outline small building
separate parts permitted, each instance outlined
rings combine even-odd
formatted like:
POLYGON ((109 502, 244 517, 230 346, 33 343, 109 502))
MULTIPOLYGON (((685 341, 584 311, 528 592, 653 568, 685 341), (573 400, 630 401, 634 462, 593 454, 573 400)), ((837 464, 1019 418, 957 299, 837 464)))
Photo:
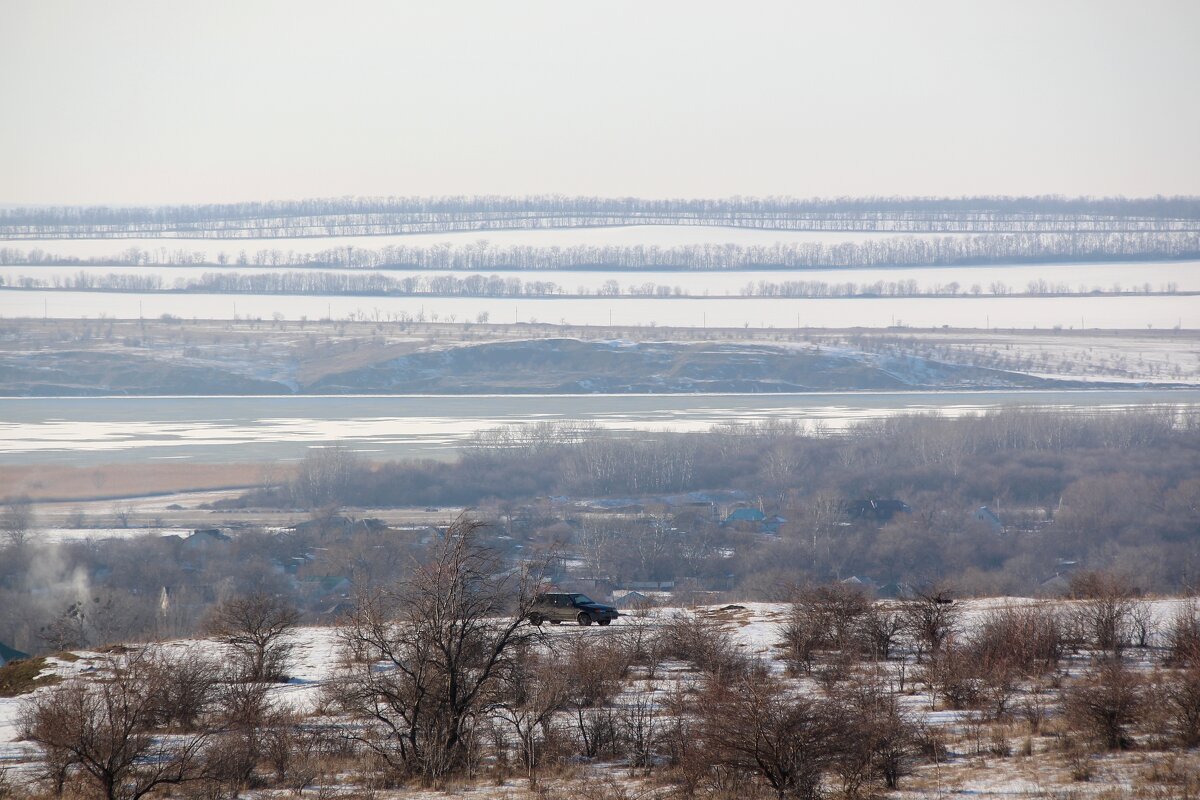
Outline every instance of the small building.
POLYGON ((843 585, 857 588, 869 593, 876 593, 880 588, 874 580, 868 577, 860 576, 851 576, 839 582, 843 585))
POLYGON ((385 521, 375 518, 354 519, 340 515, 318 518, 297 523, 289 528, 298 534, 313 533, 320 535, 347 535, 355 533, 379 533, 389 529, 385 521))
POLYGON ((741 523, 757 524, 766 520, 766 515, 760 509, 749 507, 743 507, 735 510, 728 514, 722 524, 731 525, 741 523))
POLYGON ((986 506, 981 506, 971 515, 974 519, 987 525, 996 533, 1002 533, 1004 529, 1003 524, 998 516, 986 506))
POLYGON ((188 548, 202 548, 218 544, 225 544, 231 542, 232 538, 218 529, 214 528, 207 529, 196 529, 188 536, 183 541, 183 545, 188 548))
POLYGON ((652 607, 656 602, 650 597, 642 593, 635 590, 631 590, 617 597, 611 604, 619 610, 635 610, 652 607))
POLYGON ((879 522, 886 522, 890 520, 898 513, 912 513, 912 508, 902 501, 897 499, 869 499, 855 502, 848 505, 846 509, 847 516, 856 519, 872 520, 879 522))
POLYGON ((12 661, 22 660, 30 658, 30 655, 9 646, 0 641, 0 667, 12 661))

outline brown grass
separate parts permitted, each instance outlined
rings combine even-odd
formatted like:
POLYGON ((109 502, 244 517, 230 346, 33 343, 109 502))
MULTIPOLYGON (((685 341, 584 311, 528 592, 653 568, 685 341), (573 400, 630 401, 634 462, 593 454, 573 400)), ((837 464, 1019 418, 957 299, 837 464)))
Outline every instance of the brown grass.
POLYGON ((38 676, 47 665, 45 658, 38 658, 15 660, 0 667, 0 697, 13 697, 30 692, 37 688, 58 683, 61 679, 57 676, 52 675, 44 677, 39 680, 38 676))
MULTIPOLYGON (((251 487, 262 483, 264 466, 260 464, 127 464, 92 467, 74 467, 51 465, 0 466, 0 498, 25 495, 36 501, 63 501, 113 499, 198 490, 251 487)), ((280 468, 274 468, 274 478, 283 480, 291 476, 280 474, 280 468)))

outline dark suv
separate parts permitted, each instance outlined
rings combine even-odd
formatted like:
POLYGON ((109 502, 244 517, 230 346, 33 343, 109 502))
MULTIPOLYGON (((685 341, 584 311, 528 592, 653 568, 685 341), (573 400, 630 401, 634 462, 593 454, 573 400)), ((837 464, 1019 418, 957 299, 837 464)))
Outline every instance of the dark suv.
POLYGON ((593 621, 604 627, 619 616, 614 607, 598 603, 579 593, 546 593, 536 597, 534 604, 528 614, 529 621, 534 625, 541 625, 545 620, 557 625, 564 621, 575 621, 584 626, 591 625, 593 621))

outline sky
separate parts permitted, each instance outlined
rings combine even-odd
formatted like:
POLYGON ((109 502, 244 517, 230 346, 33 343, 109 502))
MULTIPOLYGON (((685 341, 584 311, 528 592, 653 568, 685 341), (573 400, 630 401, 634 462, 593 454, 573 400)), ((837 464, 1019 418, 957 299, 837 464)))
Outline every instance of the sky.
POLYGON ((1107 195, 1200 194, 1200 3, 1193 0, 1078 0, 737 2, 584 0, 267 1, 0 0, 0 204, 166 204, 357 195, 560 194, 657 197, 1030 194, 1107 195))

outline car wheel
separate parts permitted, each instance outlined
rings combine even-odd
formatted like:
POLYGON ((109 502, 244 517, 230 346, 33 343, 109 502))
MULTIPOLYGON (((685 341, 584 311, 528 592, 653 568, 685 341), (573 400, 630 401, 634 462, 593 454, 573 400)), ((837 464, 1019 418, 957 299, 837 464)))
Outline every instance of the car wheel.
POLYGON ((602 626, 607 626, 610 624, 611 620, 604 619, 606 620, 602 620, 598 621, 598 624, 602 626))
POLYGON ((584 612, 580 612, 577 618, 579 625, 584 626, 590 626, 592 622, 591 618, 588 614, 584 612))
POLYGON ((537 626, 541 626, 543 622, 542 617, 536 614, 529 615, 529 621, 532 625, 537 626))

